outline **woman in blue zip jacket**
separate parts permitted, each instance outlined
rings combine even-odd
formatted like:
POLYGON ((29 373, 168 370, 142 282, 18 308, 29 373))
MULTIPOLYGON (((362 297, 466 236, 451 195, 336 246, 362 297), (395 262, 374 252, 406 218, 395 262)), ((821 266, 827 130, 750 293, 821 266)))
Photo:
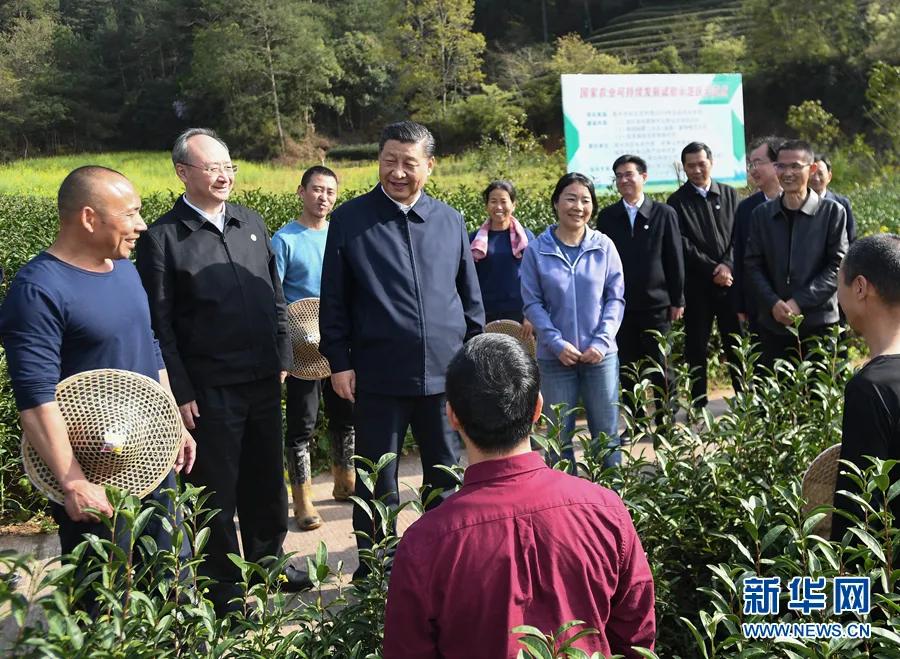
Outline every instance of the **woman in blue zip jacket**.
MULTIPOLYGON (((524 315, 532 323, 537 339, 537 353, 545 410, 560 402, 570 410, 581 404, 586 413, 591 438, 596 439, 605 432, 608 447, 618 447, 619 365, 615 338, 624 314, 624 282, 622 264, 613 242, 604 234, 589 227, 596 210, 596 199, 593 181, 582 174, 570 173, 559 179, 551 199, 558 221, 527 246, 520 271, 524 315)), ((572 473, 576 470, 571 440, 575 425, 575 414, 569 414, 562 419, 559 441, 572 473)), ((604 466, 613 466, 621 461, 617 450, 605 456, 604 466)))

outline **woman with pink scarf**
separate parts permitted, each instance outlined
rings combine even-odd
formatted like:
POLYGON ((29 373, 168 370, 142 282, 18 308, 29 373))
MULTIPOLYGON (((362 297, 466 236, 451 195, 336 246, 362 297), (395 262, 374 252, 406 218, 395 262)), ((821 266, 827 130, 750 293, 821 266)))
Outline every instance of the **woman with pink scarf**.
POLYGON ((500 319, 509 319, 523 322, 527 334, 531 335, 531 324, 523 317, 519 269, 524 251, 529 241, 534 240, 534 234, 522 225, 513 215, 515 209, 516 193, 513 183, 503 180, 494 180, 482 192, 488 218, 477 231, 470 234, 471 247, 481 290, 487 322, 500 319))

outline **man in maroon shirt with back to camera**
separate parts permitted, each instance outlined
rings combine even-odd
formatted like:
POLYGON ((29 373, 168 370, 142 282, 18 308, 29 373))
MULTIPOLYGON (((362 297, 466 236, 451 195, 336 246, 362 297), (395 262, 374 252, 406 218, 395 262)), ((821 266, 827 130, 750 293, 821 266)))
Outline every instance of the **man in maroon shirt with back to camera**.
POLYGON ((451 425, 464 439, 469 463, 462 488, 437 508, 428 512, 405 532, 396 554, 387 597, 384 659, 515 657, 521 646, 511 628, 526 623, 549 633, 570 620, 581 620, 599 631, 575 643, 586 651, 637 657, 631 647, 653 648, 655 635, 654 589, 650 568, 629 514, 620 498, 611 490, 547 467, 538 453, 531 451, 529 433, 542 408, 538 367, 516 339, 498 334, 484 334, 471 339, 451 361, 446 376, 447 415, 451 425))

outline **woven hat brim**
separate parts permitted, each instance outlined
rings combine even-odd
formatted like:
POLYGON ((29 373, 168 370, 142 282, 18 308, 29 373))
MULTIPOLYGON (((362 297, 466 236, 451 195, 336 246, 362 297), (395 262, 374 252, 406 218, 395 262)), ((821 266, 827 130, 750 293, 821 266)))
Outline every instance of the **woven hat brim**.
POLYGON ((331 375, 330 365, 326 358, 319 353, 319 330, 318 326, 319 312, 319 298, 303 298, 288 305, 287 309, 288 321, 293 354, 293 361, 290 373, 295 377, 306 380, 320 380, 331 375))
POLYGON ((526 338, 522 324, 517 321, 508 319, 500 319, 486 323, 484 331, 488 333, 499 333, 511 336, 519 340, 533 358, 536 354, 536 342, 533 334, 526 338))
MULTIPOLYGON (((814 508, 821 505, 833 505, 835 488, 840 467, 839 461, 841 452, 841 444, 836 444, 826 449, 813 460, 803 477, 801 489, 805 500, 804 513, 807 514, 814 508)), ((832 523, 832 513, 829 512, 814 528, 813 532, 826 538, 830 535, 832 523)))
MULTIPOLYGON (((183 426, 177 405, 161 385, 153 379, 134 372, 114 369, 99 369, 75 374, 57 384, 57 401, 66 424, 72 449, 88 481, 95 484, 114 486, 142 498, 158 487, 172 469, 180 449, 183 426), (104 433, 125 423, 133 425, 138 421, 141 436, 127 444, 121 457, 103 453, 100 449, 104 433), (110 465, 120 461, 122 466, 111 473, 110 465)), ((54 475, 24 434, 21 443, 24 470, 34 485, 52 501, 63 504, 66 497, 54 475)))

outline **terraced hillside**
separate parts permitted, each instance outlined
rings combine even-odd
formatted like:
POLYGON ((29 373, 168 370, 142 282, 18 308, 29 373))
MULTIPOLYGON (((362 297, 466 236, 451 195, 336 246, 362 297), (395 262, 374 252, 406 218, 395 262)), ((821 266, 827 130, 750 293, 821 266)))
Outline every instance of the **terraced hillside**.
POLYGON ((699 42, 706 25, 713 20, 717 21, 727 34, 740 35, 745 33, 748 20, 741 14, 741 0, 696 0, 692 2, 650 2, 635 10, 617 17, 593 33, 589 40, 601 51, 629 60, 642 61, 652 59, 664 46, 673 45, 684 55, 688 55, 699 42))

